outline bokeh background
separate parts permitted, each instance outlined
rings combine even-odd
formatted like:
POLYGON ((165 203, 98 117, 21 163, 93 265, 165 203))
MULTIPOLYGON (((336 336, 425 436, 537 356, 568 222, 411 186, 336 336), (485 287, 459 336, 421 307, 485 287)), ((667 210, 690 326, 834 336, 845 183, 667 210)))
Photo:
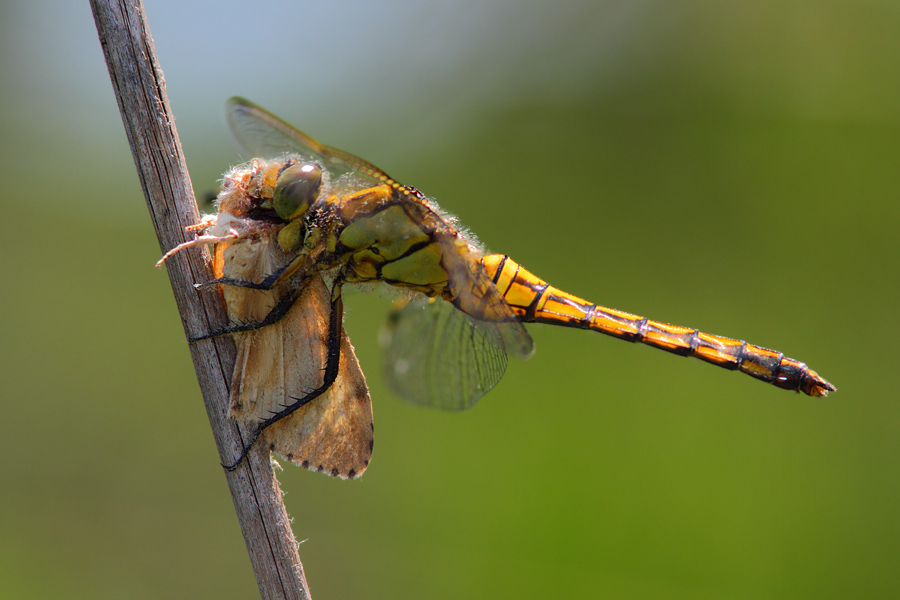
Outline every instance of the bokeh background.
MULTIPOLYGON (((406 406, 384 388, 376 339, 389 303, 376 295, 350 297, 346 322, 371 386, 378 432, 373 463, 361 481, 338 481, 288 466, 280 476, 314 598, 900 598, 900 404, 898 400, 898 192, 900 184, 900 4, 885 0, 789 0, 780 2, 475 0, 430 3, 147 1, 148 14, 197 195, 214 189, 223 170, 241 160, 224 127, 220 106, 232 94, 248 96, 325 142, 357 153, 439 200, 495 251, 506 252, 555 285, 606 305, 772 347, 807 362, 840 388, 828 399, 809 399, 700 363, 586 332, 533 327, 539 352, 527 363, 512 363, 503 381, 470 412, 449 415, 406 406)), ((218 461, 165 271, 152 266, 160 255, 137 180, 87 2, 0 2, 0 202, 2 207, 0 319, 0 596, 7 598, 251 598, 257 591, 218 461)))

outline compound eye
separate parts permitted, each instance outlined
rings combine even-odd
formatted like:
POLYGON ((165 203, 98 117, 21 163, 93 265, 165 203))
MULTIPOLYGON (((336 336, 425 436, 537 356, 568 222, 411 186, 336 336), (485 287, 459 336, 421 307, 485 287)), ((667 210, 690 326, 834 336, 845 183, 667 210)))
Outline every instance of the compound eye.
POLYGON ((277 179, 273 196, 273 206, 278 216, 285 220, 293 220, 303 215, 318 198, 322 184, 322 170, 315 164, 308 163, 294 165, 284 170, 277 179))

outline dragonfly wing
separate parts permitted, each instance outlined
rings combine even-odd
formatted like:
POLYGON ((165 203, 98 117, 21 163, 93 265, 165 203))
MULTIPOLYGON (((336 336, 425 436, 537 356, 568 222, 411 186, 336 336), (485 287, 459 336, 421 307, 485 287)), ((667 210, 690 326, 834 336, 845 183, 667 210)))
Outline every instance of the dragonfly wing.
POLYGON ((443 250, 442 265, 447 273, 449 286, 454 296, 454 304, 461 310, 479 321, 492 323, 501 337, 503 346, 506 352, 518 358, 526 359, 534 352, 534 343, 521 321, 515 314, 482 265, 461 237, 447 235, 440 239, 443 250))
POLYGON ((371 183, 379 184, 395 182, 385 172, 367 161, 344 151, 322 144, 268 111, 245 99, 238 97, 232 97, 226 103, 225 111, 228 124, 233 136, 242 150, 250 155, 246 158, 275 158, 287 153, 297 153, 318 161, 336 178, 348 173, 361 177, 371 183))
POLYGON ((503 375, 508 362, 501 333, 496 323, 477 320, 457 309, 449 303, 439 300, 417 297, 408 301, 398 301, 389 317, 381 338, 385 353, 386 380, 390 388, 403 399, 414 404, 450 410, 462 410, 470 407, 499 381, 503 375))

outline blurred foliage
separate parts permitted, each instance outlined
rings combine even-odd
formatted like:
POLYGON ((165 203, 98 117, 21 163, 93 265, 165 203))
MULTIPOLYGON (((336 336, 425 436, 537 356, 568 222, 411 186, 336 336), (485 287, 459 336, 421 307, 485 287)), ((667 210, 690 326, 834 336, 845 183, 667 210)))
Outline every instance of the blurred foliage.
MULTIPOLYGON (((501 384, 469 412, 453 415, 407 407, 384 390, 376 339, 388 302, 362 293, 349 298, 346 322, 372 389, 378 433, 373 464, 360 482, 341 482, 288 466, 281 477, 314 598, 892 598, 900 594, 900 442, 894 374, 897 361, 898 244, 900 12, 894 2, 693 2, 435 5, 436 17, 398 3, 348 10, 274 2, 251 16, 207 4, 146 3, 198 196, 215 188, 220 173, 237 159, 215 114, 228 94, 244 94, 326 142, 359 154, 441 202, 495 251, 504 252, 563 289, 606 305, 772 347, 807 362, 840 389, 829 399, 807 399, 701 363, 579 331, 532 328, 539 352, 527 363, 513 363, 501 384), (254 73, 230 62, 234 53, 254 61, 254 73), (301 13, 315 31, 292 35, 301 13), (273 28, 259 41, 239 33, 273 28)), ((0 64, 4 74, 0 205, 5 219, 0 361, 6 412, 0 424, 0 580, 5 598, 254 597, 256 591, 164 271, 152 268, 159 256, 87 8, 57 2, 53 11, 0 3, 0 64)))

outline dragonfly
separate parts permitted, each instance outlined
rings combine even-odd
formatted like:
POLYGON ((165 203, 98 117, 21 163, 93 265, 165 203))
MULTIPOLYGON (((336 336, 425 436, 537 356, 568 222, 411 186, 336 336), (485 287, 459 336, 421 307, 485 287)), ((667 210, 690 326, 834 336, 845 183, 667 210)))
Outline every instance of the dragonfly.
POLYGON ((778 387, 821 397, 837 389, 802 362, 778 352, 737 340, 664 323, 593 303, 553 287, 504 254, 488 254, 460 224, 428 197, 357 156, 322 144, 249 100, 234 97, 225 104, 230 130, 243 150, 255 158, 226 172, 217 202, 218 211, 188 229, 195 237, 169 251, 158 264, 190 246, 212 244, 215 279, 196 285, 222 289, 232 324, 189 340, 233 335, 239 352, 232 380, 229 417, 253 425, 253 432, 229 470, 237 468, 259 438, 272 451, 301 466, 336 477, 356 479, 367 469, 374 445, 374 425, 369 389, 343 325, 343 287, 388 288, 399 293, 381 337, 389 388, 409 403, 451 410, 468 409, 499 382, 511 356, 527 359, 535 347, 524 323, 538 323, 590 330, 735 370, 778 387))

